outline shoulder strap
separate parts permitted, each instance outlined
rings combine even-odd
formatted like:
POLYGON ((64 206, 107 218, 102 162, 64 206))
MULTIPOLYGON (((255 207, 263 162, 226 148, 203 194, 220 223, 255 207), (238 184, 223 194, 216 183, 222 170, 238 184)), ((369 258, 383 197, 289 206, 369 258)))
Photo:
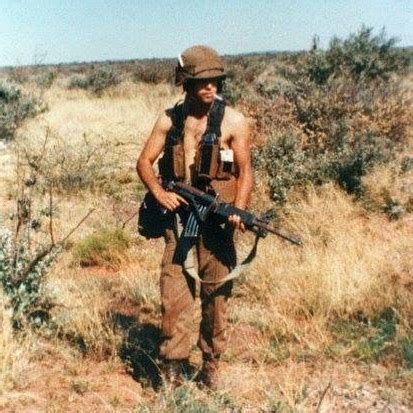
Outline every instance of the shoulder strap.
POLYGON ((205 135, 210 134, 215 134, 217 138, 221 136, 221 126, 225 111, 225 102, 221 99, 215 99, 209 115, 208 120, 207 129, 205 135))
POLYGON ((166 145, 172 146, 180 142, 182 138, 183 131, 185 118, 182 101, 175 104, 171 111, 171 116, 172 126, 169 131, 166 138, 166 145))
POLYGON ((175 129, 179 131, 182 131, 184 127, 184 115, 183 106, 184 106, 182 102, 177 102, 172 111, 172 123, 175 129))

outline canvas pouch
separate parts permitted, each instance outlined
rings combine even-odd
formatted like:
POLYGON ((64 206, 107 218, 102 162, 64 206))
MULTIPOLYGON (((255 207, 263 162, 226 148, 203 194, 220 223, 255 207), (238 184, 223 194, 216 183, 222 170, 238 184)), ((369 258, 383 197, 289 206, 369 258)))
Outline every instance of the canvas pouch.
POLYGON ((174 214, 162 208, 151 193, 147 192, 144 197, 139 209, 138 220, 138 233, 148 239, 153 239, 163 237, 167 228, 171 228, 173 225, 174 214))

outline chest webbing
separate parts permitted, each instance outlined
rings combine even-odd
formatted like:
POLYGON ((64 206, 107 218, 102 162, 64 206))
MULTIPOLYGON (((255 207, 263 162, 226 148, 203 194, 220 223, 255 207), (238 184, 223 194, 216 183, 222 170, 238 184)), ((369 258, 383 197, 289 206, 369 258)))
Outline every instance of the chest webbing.
MULTIPOLYGON (((201 144, 206 140, 210 143, 217 143, 219 137, 221 137, 221 126, 225 111, 225 102, 220 99, 215 99, 209 112, 206 129, 201 139, 201 144)), ((171 117, 172 123, 172 127, 167 137, 166 145, 174 145, 183 141, 185 121, 187 116, 183 102, 176 104, 172 110, 171 117)))

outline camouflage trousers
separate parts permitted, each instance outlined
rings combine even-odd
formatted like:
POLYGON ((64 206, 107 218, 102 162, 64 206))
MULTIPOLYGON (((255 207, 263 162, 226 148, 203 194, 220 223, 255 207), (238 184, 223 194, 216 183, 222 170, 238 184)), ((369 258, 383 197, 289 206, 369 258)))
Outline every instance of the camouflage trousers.
MULTIPOLYGON (((196 289, 195 280, 183 272, 182 263, 176 256, 177 240, 174 229, 167 229, 165 237, 166 245, 162 261, 161 278, 162 329, 163 339, 160 349, 161 356, 168 360, 175 360, 188 359, 192 344, 191 339, 194 329, 194 307, 196 289)), ((203 353, 204 359, 216 359, 224 352, 226 345, 226 314, 228 298, 230 297, 232 288, 232 280, 224 283, 201 283, 200 291, 201 307, 201 321, 199 331, 198 345, 203 353)), ((224 278, 235 265, 236 259, 232 228, 222 228, 218 225, 213 223, 204 226, 196 244, 196 252, 198 260, 198 272, 201 279, 211 281, 218 281, 224 278)))

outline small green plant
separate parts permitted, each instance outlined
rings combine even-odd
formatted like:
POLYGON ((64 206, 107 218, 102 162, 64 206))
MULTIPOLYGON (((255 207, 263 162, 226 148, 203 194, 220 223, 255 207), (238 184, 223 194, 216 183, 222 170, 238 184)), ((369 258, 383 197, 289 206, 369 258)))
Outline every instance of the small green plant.
POLYGON ((409 338, 407 338, 401 341, 400 344, 402 355, 406 363, 407 367, 408 368, 413 370, 413 333, 411 333, 409 338))
POLYGON ((75 263, 83 267, 90 266, 104 266, 115 269, 119 267, 119 265, 127 259, 127 251, 131 244, 131 239, 127 232, 120 228, 114 229, 104 228, 86 237, 77 244, 74 248, 73 254, 75 263))
MULTIPOLYGON (((218 394, 213 398, 208 396, 202 391, 195 388, 191 382, 188 382, 174 390, 168 388, 164 388, 161 394, 161 403, 165 408, 159 411, 171 412, 169 411, 196 413, 217 413, 223 411, 238 411, 239 409, 227 394, 218 394)), ((140 411, 145 411, 143 405, 140 411)))
MULTIPOLYGON (((47 214, 49 221, 48 232, 39 231, 42 225, 41 219, 42 211, 37 216, 33 194, 34 187, 40 183, 42 177, 39 173, 39 168, 34 168, 29 179, 18 179, 17 185, 19 194, 16 200, 16 213, 12 219, 16 221, 15 229, 13 232, 0 224, 0 284, 8 300, 7 305, 11 310, 11 317, 14 329, 19 329, 29 323, 40 327, 49 322, 49 311, 54 305, 49 295, 45 293, 45 277, 52 264, 70 235, 75 231, 92 212, 92 210, 80 221, 78 225, 59 241, 55 240, 53 228, 53 216, 54 206, 51 186, 48 192, 48 210, 47 214)), ((18 177, 24 177, 22 170, 22 164, 18 162, 17 171, 18 177)), ((44 153, 44 149, 36 161, 41 164, 44 153)))
POLYGON ((398 321, 397 317, 393 309, 388 308, 370 320, 368 317, 360 316, 353 320, 336 320, 332 322, 330 328, 336 340, 336 345, 329 349, 331 354, 335 354, 339 348, 344 348, 346 354, 350 354, 357 359, 368 362, 377 362, 385 356, 387 348, 396 346, 396 329, 398 321))

